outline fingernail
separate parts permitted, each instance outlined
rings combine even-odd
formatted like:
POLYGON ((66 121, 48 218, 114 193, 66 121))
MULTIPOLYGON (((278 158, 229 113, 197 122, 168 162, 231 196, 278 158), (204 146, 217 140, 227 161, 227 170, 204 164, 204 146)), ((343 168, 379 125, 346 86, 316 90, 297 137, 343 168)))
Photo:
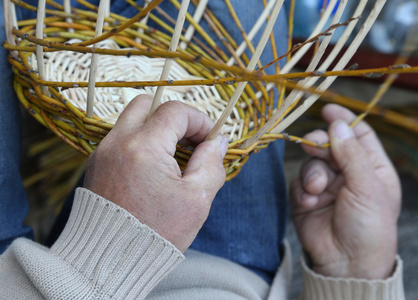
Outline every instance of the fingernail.
POLYGON ((222 156, 223 157, 225 156, 229 146, 229 142, 226 136, 220 133, 218 133, 217 138, 219 141, 219 149, 222 156))
POLYGON ((312 208, 316 206, 318 202, 318 196, 312 195, 305 193, 304 193, 301 198, 300 201, 304 206, 306 208, 312 208))
POLYGON ((314 171, 313 171, 309 173, 304 177, 303 181, 303 185, 306 187, 307 184, 314 179, 315 179, 316 176, 318 176, 318 172, 314 171))
POLYGON ((353 131, 347 123, 343 121, 339 120, 340 121, 337 121, 333 128, 333 134, 337 139, 341 140, 345 140, 353 137, 354 135, 353 131))

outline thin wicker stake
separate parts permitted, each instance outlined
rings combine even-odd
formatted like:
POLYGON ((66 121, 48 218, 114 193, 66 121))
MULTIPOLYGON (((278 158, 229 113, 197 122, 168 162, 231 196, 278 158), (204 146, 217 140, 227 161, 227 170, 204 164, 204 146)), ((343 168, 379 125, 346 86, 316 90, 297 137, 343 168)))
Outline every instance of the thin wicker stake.
MULTIPOLYGON (((335 30, 334 30, 330 32, 330 35, 324 37, 322 41, 319 45, 318 43, 316 46, 317 48, 315 54, 308 67, 306 71, 309 72, 314 71, 324 54, 326 49, 330 42, 332 37, 335 32, 335 30)), ((339 23, 345 9, 348 0, 341 0, 338 6, 338 8, 331 23, 332 25, 335 24, 339 23)), ((319 39, 318 42, 320 41, 319 39)))
MULTIPOLYGON (((164 0, 153 0, 148 6, 136 15, 130 19, 122 18, 126 21, 118 27, 114 27, 111 31, 96 37, 79 43, 75 43, 74 45, 81 46, 87 46, 92 45, 105 40, 121 32, 131 26, 139 20, 140 20, 144 17, 153 9, 164 0)), ((81 3, 85 3, 85 1, 81 0, 76 0, 81 3)))
MULTIPOLYGON (((346 29, 331 52, 323 63, 319 68, 319 70, 327 70, 329 66, 330 66, 337 56, 341 51, 354 29, 357 24, 359 17, 363 12, 368 1, 369 0, 361 0, 354 14, 355 17, 350 19, 346 29)), ((319 78, 313 77, 306 82, 305 87, 311 87, 316 83, 319 78)), ((294 91, 287 97, 288 101, 293 101, 301 95, 300 92, 296 98, 295 93, 298 91, 294 91)), ((274 86, 271 84, 267 84, 267 90, 269 90, 274 86)), ((279 120, 275 121, 278 122, 279 120)))
POLYGON ((10 6, 10 10, 12 21, 12 23, 14 27, 18 28, 16 12, 15 4, 13 3, 12 2, 10 6))
MULTIPOLYGON (((276 1, 277 0, 271 0, 265 8, 260 16, 250 31, 247 36, 249 41, 252 41, 255 36, 265 22, 274 5, 276 1)), ((243 54, 247 47, 247 45, 246 41, 243 41, 235 52, 237 56, 241 56, 243 54)), ((233 65, 235 61, 234 57, 231 57, 227 64, 229 66, 233 65)))
MULTIPOLYGON (((328 33, 330 33, 330 35, 325 36, 320 44, 317 48, 315 53, 312 59, 305 72, 313 72, 319 63, 324 54, 327 47, 336 29, 334 29, 328 33)), ((303 96, 304 92, 296 88, 290 94, 286 99, 284 103, 291 103, 291 107, 294 107, 297 103, 303 96)), ((338 24, 346 6, 348 0, 341 0, 341 1, 331 23, 332 24, 338 24)), ((309 79, 312 78, 307 78, 304 80, 299 82, 297 86, 312 87, 315 81, 309 79)))
MULTIPOLYGON (((347 64, 357 50, 361 43, 364 39, 385 4, 386 0, 377 0, 376 3, 367 19, 357 35, 349 47, 335 67, 334 70, 343 70, 347 64)), ((271 133, 279 133, 286 129, 289 126, 319 98, 319 95, 311 95, 302 104, 285 119, 280 122, 276 127, 271 130, 271 133)), ((247 147, 256 142, 258 138, 269 131, 282 117, 291 103, 285 101, 284 105, 281 106, 263 127, 258 130, 255 134, 242 145, 242 147, 247 147)), ((338 77, 335 76, 331 77, 327 77, 321 85, 316 89, 320 92, 325 91, 334 81, 338 77)))
MULTIPOLYGON (((353 56, 368 33, 382 9, 386 1, 387 0, 377 0, 375 5, 372 10, 369 16, 363 25, 358 34, 353 41, 343 56, 334 68, 334 70, 341 70, 345 68, 347 64, 353 56)), ((301 106, 300 106, 290 115, 277 126, 272 131, 272 133, 278 133, 284 130, 294 122, 303 113, 310 107, 315 103, 319 96, 315 95, 312 95, 305 100, 301 106)), ((327 77, 324 81, 318 88, 319 91, 323 91, 327 89, 334 82, 337 77, 327 77)))
MULTIPOLYGON (((148 14, 143 18, 145 19, 142 19, 140 23, 144 25, 146 25, 148 21, 149 17, 149 14, 148 14)), ((144 8, 146 8, 149 4, 152 1, 150 0, 144 0, 144 8)), ((144 29, 142 28, 138 28, 138 32, 141 34, 143 34, 144 33, 144 29)), ((142 39, 138 37, 136 38, 136 42, 141 43, 142 41, 142 39)))
MULTIPOLYGON (((171 41, 170 46, 168 51, 172 52, 176 52, 178 46, 181 33, 186 17, 187 11, 190 1, 191 0, 183 0, 181 4, 176 24, 173 35, 171 41)), ((161 98, 165 87, 158 87, 153 100, 149 115, 153 114, 161 103, 161 98)), ((166 59, 164 67, 161 75, 160 80, 167 80, 168 78, 173 61, 173 59, 166 59)))
MULTIPOLYGON (((93 118, 94 101, 95 95, 95 89, 96 75, 98 66, 98 62, 100 57, 98 54, 92 54, 92 56, 89 74, 89 80, 87 96, 87 110, 86 108, 88 118, 93 118)), ((104 19, 106 15, 107 8, 110 4, 110 0, 101 0, 99 5, 99 9, 96 22, 95 37, 102 35, 103 29, 104 19)), ((94 49, 94 44, 93 47, 94 49)))
MULTIPOLYGON (((105 11, 105 17, 104 19, 109 16, 110 16, 110 0, 107 6, 106 4, 105 11)), ((105 22, 106 25, 109 25, 107 24, 109 23, 105 22)))
MULTIPOLYGON (((330 66, 337 56, 341 51, 358 22, 358 18, 357 17, 361 15, 363 12, 365 8, 368 1, 369 0, 361 0, 359 3, 357 8, 354 14, 355 18, 352 22, 349 23, 346 29, 331 52, 327 57, 326 59, 319 68, 319 70, 327 70, 329 66, 330 66)), ((313 85, 317 82, 318 78, 311 78, 309 81, 309 86, 313 85)))
MULTIPOLYGON (((268 22, 258 44, 255 52, 247 68, 247 71, 253 71, 266 45, 270 35, 281 9, 284 0, 276 1, 271 14, 271 17, 268 22)), ((218 132, 222 127, 231 113, 236 103, 240 97, 244 89, 248 82, 239 83, 236 89, 227 106, 207 137, 206 140, 210 140, 215 138, 218 132)))
POLYGON ((287 61, 289 61, 291 58, 291 54, 289 51, 291 50, 293 42, 292 43, 293 37, 294 22, 295 4, 296 0, 291 0, 290 4, 289 13, 289 19, 288 38, 288 46, 287 48, 289 53, 287 57, 287 61))
MULTIPOLYGON (((276 40, 274 34, 274 32, 272 32, 270 36, 271 45, 272 49, 273 59, 278 59, 279 56, 278 53, 277 45, 276 40)), ((281 65, 277 64, 275 66, 276 73, 278 74, 280 71, 280 66, 281 65)), ((266 7, 268 3, 267 4, 267 0, 263 0, 263 4, 265 8, 266 7)))
MULTIPOLYGON (((321 32, 329 19, 332 12, 333 11, 336 4, 337 0, 331 0, 326 9, 322 17, 308 39, 313 37, 321 32)), ((303 47, 296 53, 294 55, 289 61, 282 69, 281 73, 287 73, 291 71, 296 64, 310 48, 313 44, 308 44, 303 47)))
MULTIPOLYGON (((334 70, 339 70, 343 69, 357 50, 363 40, 369 31, 383 7, 386 1, 387 0, 377 0, 377 1, 369 16, 362 27, 358 34, 353 41, 350 46, 335 67, 334 70)), ((312 95, 305 100, 301 106, 300 106, 285 119, 276 126, 270 133, 276 133, 281 132, 293 123, 297 118, 311 106, 312 106, 319 97, 318 95, 312 95)), ((319 92, 326 90, 334 81, 338 77, 327 77, 324 81, 318 88, 319 92)), ((276 112, 276 117, 280 117, 283 112, 278 113, 283 109, 279 109, 277 113, 276 112)), ((267 128, 265 128, 256 133, 262 132, 267 128)), ((275 116, 274 117, 270 120, 274 120, 275 116)))
MULTIPOLYGON (((45 12, 46 1, 44 0, 40 0, 38 4, 37 18, 36 29, 36 37, 39 39, 43 39, 43 28, 44 24, 45 12)), ((36 45, 36 53, 38 70, 39 76, 41 80, 48 80, 45 76, 44 61, 44 56, 43 47, 39 45, 36 45)), ((50 96, 49 92, 48 87, 44 86, 41 87, 43 93, 48 96, 50 96)))
MULTIPOLYGON (((246 45, 249 49, 252 55, 254 54, 255 50, 251 40, 248 37, 247 33, 246 33, 238 16, 236 13, 234 8, 230 0, 225 0, 225 2, 228 7, 231 16, 237 26, 237 27, 241 33, 242 36, 246 45)), ((258 68, 262 68, 263 67, 260 61, 258 61, 258 68)))
MULTIPOLYGON (((191 15, 186 13, 186 18, 189 23, 194 26, 196 30, 201 36, 208 44, 209 46, 213 48, 222 59, 226 61, 228 57, 223 51, 220 47, 217 47, 216 43, 206 31, 200 26, 198 22, 195 21, 191 15)), ((168 0, 179 9, 181 5, 179 1, 177 0, 168 0)))
MULTIPOLYGON (((328 1, 326 0, 322 0, 322 6, 320 12, 320 18, 321 18, 326 8, 328 1)), ((315 49, 314 47, 313 55, 315 55, 318 50, 320 44, 320 40, 317 40, 315 44, 315 49)))
MULTIPOLYGON (((357 18, 351 22, 350 23, 347 27, 346 29, 331 52, 327 57, 326 59, 320 67, 320 70, 326 70, 330 66, 342 49, 353 31, 358 22, 358 18, 357 18)), ((356 10, 354 14, 355 17, 360 17, 363 12, 365 8, 368 1, 369 0, 361 0, 358 5, 356 10)), ((316 79, 312 80, 313 84, 318 80, 316 79)))
MULTIPOLYGON (((309 37, 308 40, 319 34, 326 24, 338 0, 331 0, 326 9, 320 20, 309 37)), ((311 43, 305 45, 297 52, 291 58, 281 70, 281 74, 288 73, 305 54, 309 50, 312 45, 311 43)), ((267 92, 276 86, 273 84, 267 84, 267 92)), ((261 92, 257 92, 257 97, 261 97, 261 92)))
MULTIPOLYGON (((64 8, 64 11, 69 14, 71 14, 71 1, 69 0, 64 0, 63 4, 64 8)), ((64 20, 68 23, 73 23, 73 19, 70 17, 68 17, 64 20)), ((69 28, 68 31, 72 33, 74 32, 74 30, 73 28, 69 28)))
MULTIPOLYGON (((15 4, 7 0, 3 0, 4 18, 5 27, 7 42, 12 45, 16 47, 16 42, 13 36, 12 32, 14 27, 18 28, 16 21, 15 11, 14 6, 15 4)), ((17 51, 13 51, 12 53, 14 57, 18 58, 18 53, 17 51)))
MULTIPOLYGON (((198 23, 201 19, 206 8, 209 0, 201 0, 196 8, 195 14, 193 15, 193 19, 198 23)), ((188 42, 191 40, 193 35, 195 31, 195 27, 191 25, 189 25, 184 36, 185 40, 188 42)), ((186 49, 187 45, 187 44, 184 40, 182 43, 181 41, 180 48, 182 49, 186 49)))
MULTIPOLYGON (((244 69, 245 68, 245 64, 235 52, 235 50, 234 46, 236 46, 235 41, 234 41, 228 36, 224 36, 221 31, 207 14, 203 14, 205 15, 203 16, 208 23, 210 27, 218 38, 219 38, 225 47, 229 52, 233 58, 237 61, 238 65, 239 66, 244 69)), ((222 72, 223 75, 226 72, 222 72)))

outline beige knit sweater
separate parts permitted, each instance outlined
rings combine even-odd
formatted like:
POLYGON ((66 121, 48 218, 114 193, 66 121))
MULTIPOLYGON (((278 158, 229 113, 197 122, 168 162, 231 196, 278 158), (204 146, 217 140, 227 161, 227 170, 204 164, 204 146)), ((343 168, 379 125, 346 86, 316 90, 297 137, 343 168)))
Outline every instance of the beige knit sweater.
MULTIPOLYGON (((70 218, 63 233, 51 249, 46 248, 27 239, 17 239, 0 258, 0 299, 145 299, 242 299, 286 299, 291 274, 290 253, 287 247, 284 260, 271 287, 255 274, 241 266, 226 260, 206 254, 189 250, 183 255, 170 243, 141 223, 125 210, 85 189, 78 189, 70 218)), ((398 259, 396 270, 390 279, 377 281, 333 279, 314 274, 302 260, 304 287, 300 299, 307 300, 363 300, 367 299, 386 300, 404 300, 402 277, 402 261, 398 259)))

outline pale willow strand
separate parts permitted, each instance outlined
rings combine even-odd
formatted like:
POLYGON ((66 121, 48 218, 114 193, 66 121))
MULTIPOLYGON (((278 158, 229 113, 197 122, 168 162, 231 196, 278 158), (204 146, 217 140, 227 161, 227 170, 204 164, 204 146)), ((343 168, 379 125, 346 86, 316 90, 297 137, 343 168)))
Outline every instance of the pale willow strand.
MULTIPOLYGON (((95 75, 96 81, 154 81, 158 80, 165 63, 165 58, 149 58, 144 56, 118 57, 107 55, 101 55, 99 64, 95 75)), ((227 105, 227 101, 223 100, 215 86, 167 86, 164 91, 161 101, 162 103, 172 100, 177 100, 185 103, 205 113, 215 121, 219 118, 227 105)), ((44 53, 45 72, 50 80, 61 82, 77 82, 88 81, 92 54, 75 53, 66 51, 44 53)), ((125 88, 95 88, 95 98, 93 113, 108 123, 115 124, 119 115, 130 101, 136 96, 142 94, 154 95, 156 90, 155 86, 143 89, 125 88)), ((242 129, 244 121, 240 117, 235 107, 221 131, 232 141, 242 138, 242 129)), ((84 110, 87 100, 87 88, 77 88, 66 89, 61 93, 79 108, 84 110)), ((171 70, 169 80, 175 80, 199 79, 192 76, 182 67, 174 61, 171 70)), ((96 45, 97 48, 116 49, 121 49, 113 40, 107 40, 96 45)), ((30 62, 34 66, 38 63, 33 55, 30 62)), ((69 43, 76 43, 81 40, 70 40, 69 43)))
MULTIPOLYGON (((293 99, 286 99, 284 103, 273 115, 260 130, 258 130, 256 134, 246 141, 242 146, 244 148, 256 142, 259 137, 271 130, 271 133, 280 133, 293 123, 319 99, 319 95, 314 94, 310 96, 286 118, 282 120, 280 119, 293 102, 293 99), (271 129, 277 121, 280 121, 277 126, 271 129)), ((366 36, 386 2, 386 0, 377 0, 372 10, 358 33, 340 60, 338 61, 333 69, 335 71, 343 70, 355 53, 366 36)), ((336 79, 336 76, 332 76, 326 78, 319 86, 317 89, 318 92, 323 92, 327 90, 336 79)))

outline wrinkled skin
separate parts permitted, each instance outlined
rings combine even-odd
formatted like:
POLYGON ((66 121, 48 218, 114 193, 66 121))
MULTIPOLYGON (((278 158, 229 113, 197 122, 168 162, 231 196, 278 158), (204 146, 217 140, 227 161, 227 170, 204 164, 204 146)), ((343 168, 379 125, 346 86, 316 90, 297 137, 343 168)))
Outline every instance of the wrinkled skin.
POLYGON ((293 218, 299 238, 306 253, 311 260, 313 271, 326 276, 349 278, 382 279, 389 277, 393 271, 397 252, 397 221, 400 212, 401 192, 399 178, 372 128, 363 121, 352 130, 346 125, 356 117, 351 112, 337 105, 327 105, 323 111, 323 118, 330 124, 328 133, 318 130, 307 135, 306 139, 322 143, 330 142, 331 146, 327 149, 319 149, 304 145, 303 149, 313 157, 304 164, 299 177, 291 183, 291 196, 294 209, 293 218))
POLYGON ((223 159, 229 142, 222 134, 212 141, 204 141, 214 124, 205 114, 177 101, 165 103, 147 120, 147 115, 151 105, 151 97, 139 96, 131 102, 121 115, 116 124, 89 159, 84 186, 94 192, 127 210, 143 223, 149 226, 183 252, 190 246, 207 217, 214 197, 225 181, 225 170, 223 166, 223 159), (177 142, 197 146, 183 174, 174 157, 177 142))

